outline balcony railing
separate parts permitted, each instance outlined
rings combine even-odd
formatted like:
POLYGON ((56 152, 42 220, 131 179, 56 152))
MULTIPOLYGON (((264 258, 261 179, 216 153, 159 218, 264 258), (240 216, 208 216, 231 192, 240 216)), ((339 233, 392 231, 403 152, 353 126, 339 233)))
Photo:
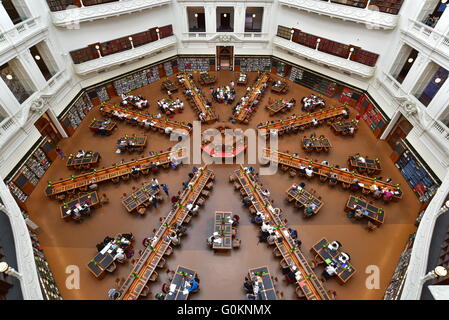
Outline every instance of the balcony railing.
POLYGON ((403 30, 403 32, 412 37, 423 44, 431 49, 437 50, 439 53, 449 57, 449 33, 443 34, 437 31, 431 27, 425 24, 414 20, 409 18, 409 24, 406 30, 403 30))
POLYGON ((30 18, 16 25, 12 28, 1 33, 0 34, 0 52, 2 52, 10 49, 10 48, 19 44, 26 39, 47 29, 47 27, 41 23, 41 19, 39 16, 37 17, 30 18))
POLYGON ((132 48, 128 50, 119 52, 88 61, 78 64, 74 65, 75 72, 78 74, 84 75, 88 74, 92 72, 97 72, 102 70, 108 68, 124 63, 141 58, 172 46, 175 46, 177 41, 176 37, 174 35, 137 47, 132 48))
POLYGON ((366 78, 374 75, 376 62, 379 55, 365 50, 326 39, 322 39, 317 36, 301 32, 300 30, 279 26, 277 35, 273 40, 273 45, 285 50, 292 54, 298 55, 308 59, 313 60, 320 64, 339 69, 348 73, 355 74, 366 78))
POLYGON ((358 5, 349 5, 347 1, 339 3, 335 0, 334 1, 326 0, 279 0, 279 4, 292 7, 309 12, 313 12, 318 14, 340 19, 364 24, 373 29, 394 29, 398 23, 399 17, 398 18, 395 8, 389 11, 388 8, 380 7, 373 1, 371 1, 371 6, 369 1, 351 1, 358 5))
POLYGON ((83 22, 117 16, 147 9, 154 7, 162 6, 171 3, 171 0, 117 0, 111 2, 98 4, 90 6, 75 7, 73 6, 69 7, 61 6, 61 8, 67 8, 59 11, 55 11, 51 13, 53 23, 57 26, 65 26, 69 27, 83 22))
POLYGON ((222 32, 214 32, 210 33, 204 32, 189 32, 184 34, 183 32, 181 42, 210 42, 208 41, 216 42, 263 42, 267 42, 270 40, 267 33, 255 32, 234 33, 222 32))

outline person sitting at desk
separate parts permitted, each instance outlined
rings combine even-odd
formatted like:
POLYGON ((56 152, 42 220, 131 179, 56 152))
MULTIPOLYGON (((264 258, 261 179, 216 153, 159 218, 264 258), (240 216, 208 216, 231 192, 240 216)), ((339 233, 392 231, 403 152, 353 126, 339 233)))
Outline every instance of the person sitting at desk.
POLYGON ((304 211, 307 216, 311 216, 311 215, 315 214, 315 209, 316 211, 317 205, 315 203, 311 202, 307 207, 305 207, 304 211))
POLYGON ((190 287, 188 288, 187 289, 189 293, 195 293, 199 291, 199 279, 197 278, 191 278, 188 283, 189 283, 190 287))
POLYGON ((80 158, 84 157, 86 152, 83 150, 79 150, 76 156, 76 158, 80 158))
POLYGON ((172 232, 169 238, 171 241, 171 242, 174 246, 178 246, 180 244, 180 240, 177 234, 178 233, 172 232))
POLYGON ((337 177, 338 177, 336 173, 334 173, 330 176, 329 181, 332 183, 336 183, 337 181, 337 177))
POLYGON ((117 254, 114 256, 113 260, 116 260, 121 263, 125 261, 126 259, 126 257, 123 250, 117 250, 117 254))
POLYGON ((354 192, 356 192, 360 190, 361 188, 358 182, 358 180, 356 177, 351 184, 350 186, 350 190, 354 192))
POLYGON ((140 168, 136 167, 137 166, 132 166, 131 169, 131 174, 133 175, 137 175, 139 172, 140 168))
POLYGON ((288 228, 289 233, 292 239, 297 239, 298 235, 298 234, 297 230, 292 228, 288 228))
POLYGON ((269 233, 274 231, 274 227, 269 224, 267 224, 264 222, 263 222, 261 227, 261 231, 264 233, 269 233))
POLYGON ((263 219, 258 215, 254 216, 256 217, 251 218, 250 222, 256 224, 260 225, 263 221, 263 219))
POLYGON ((218 235, 218 233, 214 232, 211 236, 207 238, 207 243, 208 243, 211 248, 215 240, 219 238, 218 235))
POLYGON ((332 277, 333 276, 337 275, 337 271, 335 267, 332 265, 328 265, 325 269, 322 274, 325 279, 328 279, 332 277))
POLYGON ((327 160, 323 160, 321 163, 322 165, 329 166, 329 162, 327 160))
POLYGON ((305 171, 306 176, 311 177, 313 176, 313 171, 311 166, 310 166, 306 168, 305 171))
POLYGON ((71 217, 75 220, 81 220, 81 214, 79 213, 79 209, 77 208, 72 209, 74 210, 68 210, 67 213, 71 215, 71 217))
POLYGON ((383 194, 384 201, 385 200, 391 200, 393 196, 393 193, 388 189, 386 189, 383 194))
POLYGON ((121 294, 121 292, 114 288, 111 288, 108 292, 108 296, 110 300, 116 300, 121 294))
POLYGON ((313 126, 317 126, 319 123, 314 117, 312 120, 312 122, 313 126))

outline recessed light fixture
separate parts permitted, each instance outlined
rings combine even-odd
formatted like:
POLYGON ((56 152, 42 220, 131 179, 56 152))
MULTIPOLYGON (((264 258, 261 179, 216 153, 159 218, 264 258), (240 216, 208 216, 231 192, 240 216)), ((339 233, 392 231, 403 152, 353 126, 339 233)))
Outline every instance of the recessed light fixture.
POLYGON ((409 58, 408 61, 408 63, 411 63, 415 60, 413 58, 409 58))
POLYGON ((40 60, 42 58, 38 55, 36 55, 35 58, 36 60, 40 60))
POLYGON ((7 74, 9 75, 6 75, 6 79, 11 80, 13 79, 13 76, 11 74, 7 74))
POLYGON ((256 16, 256 14, 253 14, 252 17, 255 18, 256 16))

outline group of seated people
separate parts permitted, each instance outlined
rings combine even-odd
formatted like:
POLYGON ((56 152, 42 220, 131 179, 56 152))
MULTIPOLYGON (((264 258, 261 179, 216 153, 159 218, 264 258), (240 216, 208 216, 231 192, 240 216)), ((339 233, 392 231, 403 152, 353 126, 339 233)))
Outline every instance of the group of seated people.
POLYGON ((178 98, 175 100, 166 99, 158 100, 157 103, 161 112, 165 114, 170 115, 173 113, 177 113, 182 111, 184 108, 184 103, 178 98))
MULTIPOLYGON (((311 201, 306 205, 304 207, 304 215, 307 217, 313 216, 315 214, 315 210, 318 208, 317 204, 312 201, 311 201)), ((293 190, 300 192, 305 189, 306 184, 303 182, 299 183, 301 184, 294 184, 292 187, 293 190)))
MULTIPOLYGON (((344 252, 340 252, 338 256, 335 261, 330 262, 325 268, 322 273, 324 280, 326 280, 338 274, 338 269, 347 267, 347 264, 350 260, 350 255, 344 252)), ((340 242, 338 241, 334 241, 330 243, 329 243, 327 247, 328 250, 334 251, 338 251, 341 246, 342 246, 340 242)))
POLYGON ((125 107, 129 105, 135 106, 136 108, 141 109, 148 107, 148 101, 144 98, 143 97, 138 95, 139 96, 121 94, 122 102, 119 104, 124 107, 125 107))
MULTIPOLYGON (((395 196, 400 197, 401 193, 400 189, 396 189, 385 187, 382 188, 373 183, 370 188, 370 192, 373 194, 374 198, 382 198, 387 201, 388 201, 392 200, 395 196)), ((391 180, 392 179, 388 180, 388 178, 386 182, 390 182, 391 180)))
POLYGON ((79 150, 75 157, 75 158, 79 159, 84 157, 86 155, 86 151, 85 151, 81 149, 82 150, 79 150))
POLYGON ((243 287, 246 292, 246 296, 247 300, 257 300, 258 295, 260 290, 260 285, 263 281, 261 276, 257 274, 253 280, 248 277, 245 276, 243 287))
POLYGON ((215 102, 220 103, 232 104, 234 101, 236 96, 236 92, 233 86, 233 82, 232 81, 230 86, 226 86, 215 88, 217 89, 211 88, 210 87, 210 92, 212 97, 215 102))
POLYGON ((239 102, 233 107, 233 115, 237 114, 241 112, 241 110, 246 110, 248 114, 252 114, 256 107, 260 101, 259 100, 265 89, 266 89, 267 85, 266 83, 263 83, 262 87, 255 90, 256 97, 251 102, 250 99, 250 93, 255 89, 252 87, 247 87, 247 94, 241 98, 239 102))
MULTIPOLYGON (((232 244, 233 248, 236 248, 240 246, 241 242, 241 240, 236 238, 237 232, 237 227, 241 218, 237 215, 233 215, 233 217, 228 219, 232 226, 232 237, 233 239, 232 244)), ((212 235, 207 238, 207 242, 211 249, 213 247, 214 243, 219 243, 222 241, 220 236, 218 232, 214 232, 212 235)))
POLYGON ((117 153, 120 153, 125 150, 129 148, 132 148, 135 144, 134 139, 122 138, 120 138, 117 142, 117 153))
POLYGON ((321 109, 325 107, 325 103, 324 99, 320 98, 313 94, 312 93, 309 97, 305 97, 301 100, 302 104, 302 111, 307 112, 313 112, 317 109, 321 109))
MULTIPOLYGON (((185 289, 189 294, 198 292, 200 290, 199 286, 200 280, 197 274, 195 277, 190 278, 187 280, 183 279, 183 283, 185 287, 185 289)), ((171 285, 168 283, 163 283, 161 290, 161 292, 158 292, 154 297, 158 300, 165 300, 166 296, 170 294, 172 292, 171 289, 171 285)), ((173 271, 169 271, 169 280, 170 278, 170 274, 175 272, 173 271)))
POLYGON ((106 236, 102 242, 96 245, 97 251, 101 252, 105 250, 114 257, 114 261, 116 260, 121 263, 122 263, 133 256, 134 252, 132 249, 131 243, 134 238, 132 233, 125 233, 118 235, 114 238, 106 236))
POLYGON ((66 211, 66 215, 70 215, 70 217, 74 220, 79 221, 81 220, 83 216, 90 216, 91 212, 91 205, 92 201, 89 197, 88 199, 83 202, 85 203, 77 203, 66 211))

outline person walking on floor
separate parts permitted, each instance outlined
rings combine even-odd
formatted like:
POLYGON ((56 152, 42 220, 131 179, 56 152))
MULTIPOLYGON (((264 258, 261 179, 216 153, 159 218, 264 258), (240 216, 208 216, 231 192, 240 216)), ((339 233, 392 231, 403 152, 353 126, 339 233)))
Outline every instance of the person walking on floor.
POLYGON ((57 154, 62 158, 60 159, 64 159, 66 155, 65 154, 59 146, 57 146, 56 149, 57 154))
POLYGON ((162 186, 163 190, 168 197, 169 195, 169 189, 167 185, 165 184, 160 185, 162 186))

